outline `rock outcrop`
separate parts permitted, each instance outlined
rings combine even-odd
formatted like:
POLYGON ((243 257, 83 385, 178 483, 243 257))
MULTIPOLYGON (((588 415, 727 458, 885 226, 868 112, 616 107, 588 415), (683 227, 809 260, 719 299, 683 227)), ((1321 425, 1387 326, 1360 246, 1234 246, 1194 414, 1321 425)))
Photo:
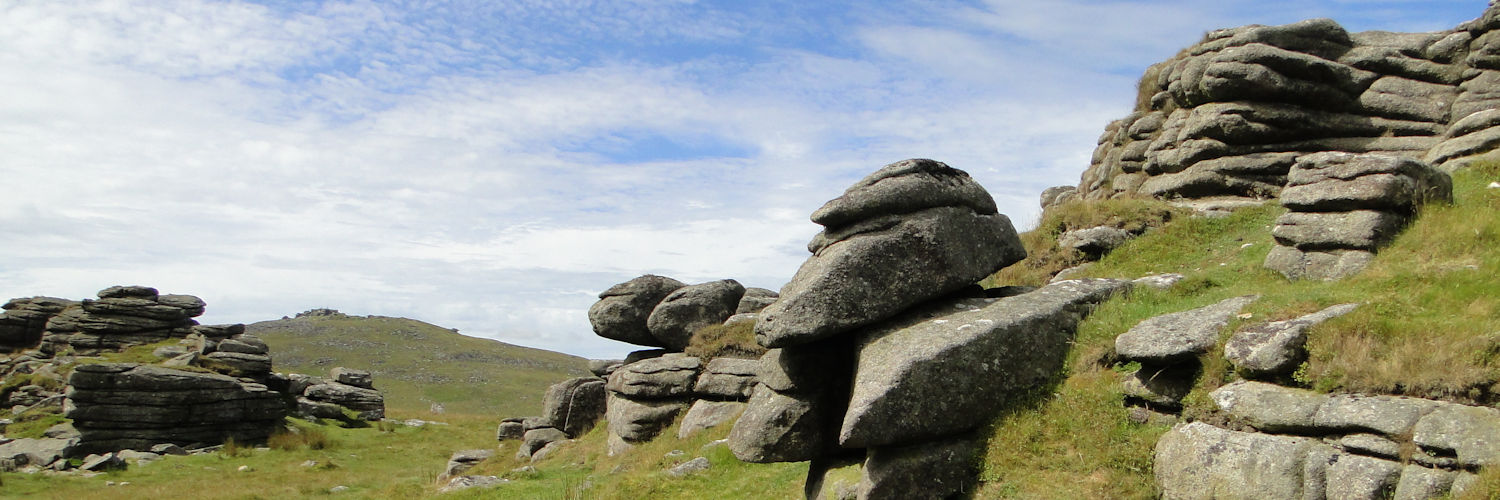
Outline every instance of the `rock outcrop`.
POLYGON ((1324 152, 1301 157, 1290 170, 1280 202, 1290 210, 1278 219, 1272 232, 1277 244, 1266 258, 1265 266, 1293 279, 1337 279, 1357 273, 1372 259, 1375 252, 1396 237, 1420 206, 1429 201, 1450 201, 1452 186, 1448 175, 1414 159, 1383 155, 1324 152))
POLYGON ((191 334, 196 323, 192 318, 202 315, 206 306, 201 299, 188 295, 162 295, 154 288, 139 286, 117 286, 98 291, 98 299, 86 299, 77 305, 68 307, 50 319, 39 346, 42 353, 52 355, 63 353, 93 355, 106 351, 118 351, 131 346, 153 343, 173 338, 183 338, 191 334))
POLYGON ((1210 397, 1232 422, 1243 423, 1256 431, 1232 430, 1200 422, 1177 425, 1160 439, 1155 449, 1155 474, 1165 499, 1244 498, 1356 498, 1431 498, 1458 493, 1475 481, 1477 468, 1500 463, 1500 410, 1407 397, 1321 394, 1263 383, 1241 381, 1216 389, 1210 397))
POLYGON ((244 442, 264 441, 278 427, 287 410, 281 395, 263 385, 219 374, 191 372, 156 366, 120 363, 116 364, 88 364, 78 366, 69 379, 67 416, 82 435, 74 453, 84 454, 129 449, 148 449, 157 444, 170 443, 185 447, 215 443, 228 439, 244 442))
MULTIPOLYGON (((1143 194, 1166 198, 1270 198, 1282 194, 1291 167, 1307 154, 1322 152, 1375 153, 1426 162, 1448 172, 1493 155, 1500 142, 1500 66, 1494 63, 1500 38, 1492 34, 1500 24, 1495 6, 1480 18, 1446 31, 1428 33, 1348 32, 1330 19, 1316 19, 1280 26, 1252 25, 1209 32, 1201 42, 1150 68, 1142 78, 1136 111, 1107 127, 1076 192, 1084 200, 1143 194)), ((1043 197, 1044 206, 1055 202, 1061 191, 1043 197)))
POLYGON ((40 342, 49 320, 66 309, 78 305, 75 301, 50 297, 14 298, 0 307, 5 312, 0 314, 0 352, 13 352, 36 347, 40 342))
POLYGON ((378 421, 385 417, 384 396, 373 386, 373 377, 368 371, 337 367, 330 370, 330 377, 326 378, 299 374, 276 374, 267 382, 273 389, 288 395, 292 401, 291 414, 303 418, 322 418, 340 420, 349 420, 352 413, 355 420, 378 421))

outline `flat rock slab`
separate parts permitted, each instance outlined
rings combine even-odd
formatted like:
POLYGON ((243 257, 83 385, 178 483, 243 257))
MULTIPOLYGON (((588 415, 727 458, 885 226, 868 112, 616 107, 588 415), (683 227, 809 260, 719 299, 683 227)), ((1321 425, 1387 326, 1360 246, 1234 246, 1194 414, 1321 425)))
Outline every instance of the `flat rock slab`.
POLYGON ((1263 266, 1268 269, 1276 271, 1293 280, 1310 279, 1329 281, 1337 280, 1356 274, 1367 266, 1373 259, 1374 255, 1372 251, 1355 249, 1341 250, 1300 250, 1294 247, 1277 245, 1269 252, 1263 266))
POLYGON ((1365 209, 1409 211, 1426 202, 1451 199, 1451 180, 1448 175, 1419 160, 1395 156, 1376 154, 1359 154, 1329 151, 1302 156, 1288 173, 1287 186, 1281 193, 1281 203, 1292 210, 1310 212, 1344 211, 1365 209))
POLYGON ((1500 411, 1490 408, 1451 404, 1444 404, 1422 417, 1415 426, 1413 433, 1413 441, 1424 450, 1439 455, 1455 457, 1460 464, 1470 467, 1482 467, 1500 463, 1500 411))
POLYGON ((622 366, 610 375, 606 387, 610 391, 634 398, 665 398, 690 394, 701 370, 702 364, 698 358, 680 353, 675 353, 660 357, 642 360, 622 366))
POLYGON ((1116 338, 1116 352, 1123 359, 1147 363, 1166 364, 1190 359, 1207 352, 1217 343, 1220 331, 1238 311, 1258 298, 1258 296, 1244 296, 1231 298, 1209 306, 1150 318, 1141 322, 1116 338))
POLYGON ((1329 396, 1304 390, 1288 388, 1261 382, 1238 381, 1221 387, 1210 393, 1210 397, 1220 409, 1262 431, 1275 432, 1301 432, 1316 429, 1315 416, 1321 407, 1329 400, 1329 396))
POLYGON ((1075 327, 1092 306, 1130 287, 1126 280, 1091 279, 1055 283, 1025 294, 1001 299, 969 298, 934 302, 859 333, 854 388, 840 432, 839 445, 848 448, 906 444, 965 431, 987 422, 1006 402, 1007 397, 1030 390, 1054 376, 1068 350, 1075 327))
POLYGON ((700 397, 744 400, 750 397, 757 382, 760 363, 759 359, 743 359, 720 357, 709 361, 694 385, 693 392, 700 397))

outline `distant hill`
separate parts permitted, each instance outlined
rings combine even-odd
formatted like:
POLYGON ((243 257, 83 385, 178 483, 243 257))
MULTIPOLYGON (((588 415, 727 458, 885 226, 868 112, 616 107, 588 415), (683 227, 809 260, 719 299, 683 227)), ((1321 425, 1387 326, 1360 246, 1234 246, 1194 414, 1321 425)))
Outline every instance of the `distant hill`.
POLYGON ((248 331, 264 339, 271 348, 276 371, 326 376, 330 368, 341 366, 372 371, 376 387, 386 395, 389 410, 427 412, 434 403, 441 404, 446 412, 498 416, 529 416, 540 412, 542 396, 549 385, 569 378, 588 375, 586 359, 556 352, 517 346, 493 340, 464 336, 452 330, 411 319, 374 316, 348 316, 329 310, 318 310, 292 318, 248 324, 248 331))

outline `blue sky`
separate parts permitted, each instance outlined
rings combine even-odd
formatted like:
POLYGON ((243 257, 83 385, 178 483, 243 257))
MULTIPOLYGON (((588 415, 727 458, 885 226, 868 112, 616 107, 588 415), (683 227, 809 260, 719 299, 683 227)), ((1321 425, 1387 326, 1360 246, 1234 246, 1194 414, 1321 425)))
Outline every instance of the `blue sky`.
POLYGON ((1239 1, 701 2, 664 0, 259 2, 192 0, 150 1, 13 0, 0 4, 0 229, 0 297, 51 295, 77 299, 114 284, 142 284, 203 297, 209 305, 204 323, 253 322, 326 306, 349 313, 412 317, 479 336, 593 357, 619 357, 633 347, 593 336, 584 313, 600 290, 643 273, 665 274, 691 283, 733 277, 748 285, 778 289, 806 256, 805 243, 819 229, 806 216, 855 180, 887 163, 911 157, 935 158, 972 173, 1020 227, 1035 224, 1037 194, 1047 186, 1076 183, 1106 122, 1128 113, 1139 72, 1216 28, 1331 16, 1351 30, 1438 31, 1481 15, 1485 1, 1239 1))

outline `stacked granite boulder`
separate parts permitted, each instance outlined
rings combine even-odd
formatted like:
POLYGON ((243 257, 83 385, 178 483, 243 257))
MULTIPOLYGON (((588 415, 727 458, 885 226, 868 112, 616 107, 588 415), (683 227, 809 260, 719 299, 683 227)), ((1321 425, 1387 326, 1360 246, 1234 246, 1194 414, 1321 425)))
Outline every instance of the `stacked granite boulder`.
POLYGON ((653 439, 686 410, 680 435, 729 422, 738 415, 756 382, 758 361, 728 357, 703 359, 681 352, 688 347, 694 333, 713 325, 753 325, 760 311, 779 297, 773 290, 745 287, 731 278, 688 286, 672 278, 645 275, 614 286, 600 294, 600 300, 589 309, 589 320, 599 336, 656 349, 632 352, 620 363, 598 363, 594 373, 606 378, 606 417, 609 423, 611 454, 620 453, 637 443, 653 439))
POLYGON ((974 434, 1011 401, 1045 383, 1060 367, 1077 323, 1097 303, 1131 286, 1124 280, 1067 280, 1033 290, 986 291, 973 284, 1026 256, 1009 219, 998 213, 990 195, 964 172, 930 160, 908 160, 885 166, 812 214, 813 221, 826 227, 808 246, 812 253, 775 302, 762 311, 755 328, 757 342, 771 350, 760 359, 759 379, 747 408, 730 432, 729 447, 739 459, 752 462, 813 461, 806 485, 809 498, 819 498, 825 472, 852 462, 861 464, 863 479, 857 493, 860 498, 943 498, 963 490, 974 479, 974 458, 985 442, 974 434))
POLYGON ((96 299, 86 299, 77 305, 68 307, 49 320, 39 346, 40 351, 48 356, 69 352, 80 355, 96 355, 101 352, 122 350, 132 346, 154 343, 173 338, 186 338, 198 323, 192 319, 204 313, 205 303, 197 297, 189 295, 161 295, 156 289, 142 286, 115 286, 99 291, 96 299))
POLYGON ((127 449, 145 450, 164 442, 189 447, 219 443, 231 438, 239 442, 264 441, 278 427, 287 411, 281 395, 262 384, 221 374, 192 372, 157 366, 128 363, 80 364, 70 376, 65 414, 81 434, 79 444, 70 452, 78 455, 127 449))
POLYGON ((1428 33, 1348 32, 1330 19, 1317 19, 1281 26, 1254 25, 1209 32, 1202 41, 1146 71, 1134 113, 1108 125, 1075 194, 1084 200, 1136 195, 1196 199, 1222 197, 1260 199, 1278 196, 1286 183, 1288 172, 1302 155, 1326 151, 1382 154, 1426 161, 1447 173, 1494 154, 1500 142, 1500 34, 1500 7, 1492 6, 1481 17, 1450 30, 1428 33))
POLYGON ((47 321, 69 307, 77 305, 76 301, 50 297, 13 298, 0 307, 4 312, 0 314, 0 353, 20 351, 37 347, 46 329, 47 321))
POLYGON ((1300 157, 1290 171, 1279 202, 1291 211, 1279 217, 1272 232, 1277 244, 1266 258, 1265 266, 1293 279, 1336 279, 1352 275, 1365 267, 1378 249, 1394 239, 1420 206, 1428 202, 1451 200, 1451 181, 1448 175, 1419 160, 1384 155, 1325 152, 1300 157))
POLYGON ((369 371, 339 367, 331 368, 329 378, 318 377, 301 374, 272 374, 267 384, 275 390, 292 398, 290 409, 293 416, 304 418, 321 418, 347 420, 346 412, 352 412, 358 420, 377 421, 385 418, 384 396, 374 388, 372 375, 369 371))
POLYGON ((542 415, 537 417, 506 419, 497 430, 497 438, 502 441, 514 439, 523 441, 517 453, 518 458, 534 457, 545 448, 555 442, 577 438, 590 431, 606 411, 605 381, 597 377, 580 377, 560 382, 549 387, 544 397, 542 415))

